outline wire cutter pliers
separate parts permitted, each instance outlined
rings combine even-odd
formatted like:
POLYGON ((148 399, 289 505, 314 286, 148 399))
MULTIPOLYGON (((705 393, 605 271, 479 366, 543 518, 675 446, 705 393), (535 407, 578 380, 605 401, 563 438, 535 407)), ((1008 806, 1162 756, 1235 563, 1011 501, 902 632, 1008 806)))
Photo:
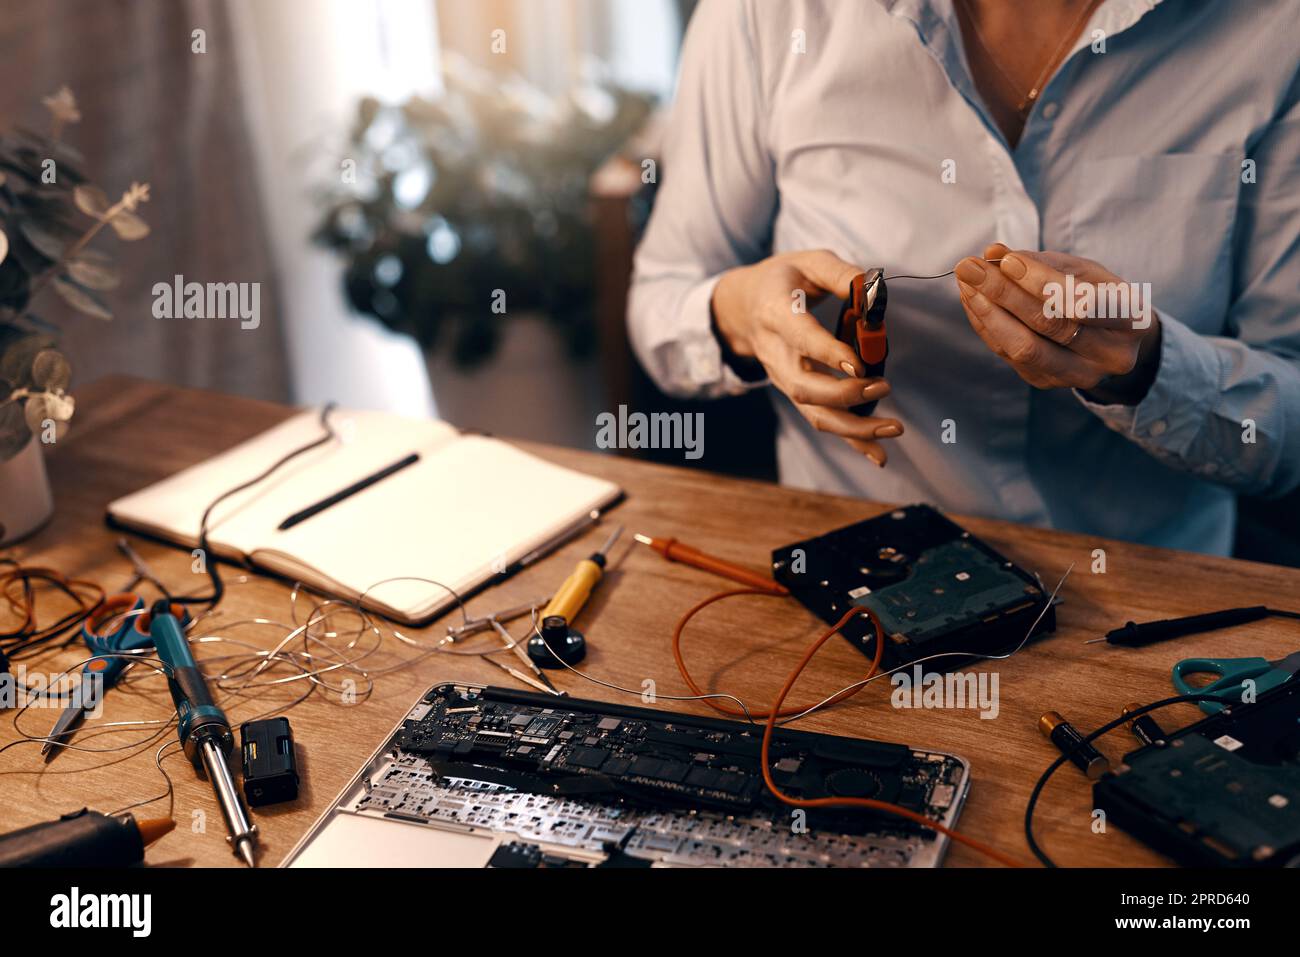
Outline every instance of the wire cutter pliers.
MULTIPOLYGON (((866 377, 880 377, 884 375, 888 346, 885 318, 887 303, 887 290, 882 268, 873 268, 851 280, 850 297, 843 303, 838 321, 837 338, 851 346, 864 365, 866 377)), ((877 402, 873 401, 851 407, 850 411, 861 416, 869 416, 874 412, 877 402)))

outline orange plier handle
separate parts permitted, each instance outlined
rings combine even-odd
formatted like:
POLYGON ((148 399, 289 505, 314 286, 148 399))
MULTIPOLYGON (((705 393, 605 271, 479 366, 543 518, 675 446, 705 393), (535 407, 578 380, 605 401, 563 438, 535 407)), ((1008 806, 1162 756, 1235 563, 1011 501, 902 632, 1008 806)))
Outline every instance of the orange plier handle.
MULTIPOLYGON (((865 367, 866 378, 883 377, 889 349, 885 319, 887 303, 887 291, 882 269, 874 268, 853 278, 849 297, 843 304, 838 323, 837 335, 840 340, 851 346, 865 367)), ((852 407, 849 411, 862 416, 870 416, 874 411, 877 403, 873 401, 852 407)))

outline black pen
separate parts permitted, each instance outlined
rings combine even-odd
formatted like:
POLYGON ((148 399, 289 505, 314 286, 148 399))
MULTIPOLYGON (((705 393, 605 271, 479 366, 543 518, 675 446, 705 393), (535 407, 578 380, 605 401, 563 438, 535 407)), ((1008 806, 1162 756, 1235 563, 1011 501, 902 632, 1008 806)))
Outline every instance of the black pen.
POLYGON ((377 483, 397 472, 418 462, 420 458, 419 453, 412 453, 406 457, 367 477, 362 479, 321 501, 286 518, 278 527, 277 531, 284 531, 308 519, 377 483))

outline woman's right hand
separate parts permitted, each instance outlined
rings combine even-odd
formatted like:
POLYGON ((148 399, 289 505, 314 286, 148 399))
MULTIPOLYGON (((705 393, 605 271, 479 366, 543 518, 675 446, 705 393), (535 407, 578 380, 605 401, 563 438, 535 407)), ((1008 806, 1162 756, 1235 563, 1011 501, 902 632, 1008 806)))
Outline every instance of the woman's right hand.
POLYGON ((863 365, 852 348, 827 331, 805 308, 830 294, 847 300, 852 279, 865 271, 843 261, 824 249, 783 254, 723 273, 712 294, 712 311, 717 328, 735 354, 760 361, 772 382, 816 430, 837 435, 880 467, 885 465, 888 456, 880 440, 903 435, 903 426, 897 419, 859 416, 847 410, 854 406, 886 397, 891 390, 884 378, 865 379, 863 365), (834 370, 841 370, 848 378, 835 374, 834 370))

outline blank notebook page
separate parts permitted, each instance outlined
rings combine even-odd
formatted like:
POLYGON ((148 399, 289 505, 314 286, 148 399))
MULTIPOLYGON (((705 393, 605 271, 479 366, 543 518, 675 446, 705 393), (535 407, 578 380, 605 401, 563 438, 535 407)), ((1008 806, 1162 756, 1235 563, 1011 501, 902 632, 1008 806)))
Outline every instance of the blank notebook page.
MULTIPOLYGON (((446 423, 367 412, 338 412, 331 419, 339 438, 288 463, 266 480, 220 504, 210 522, 210 543, 216 552, 246 557, 254 564, 340 597, 355 598, 364 593, 379 609, 411 622, 429 617, 452 603, 448 591, 415 578, 440 582, 463 594, 619 497, 617 485, 544 461, 497 439, 462 435, 446 423), (285 519, 415 452, 421 460, 282 532, 277 528, 285 519), (370 587, 391 578, 408 578, 369 592, 370 587)), ((259 475, 283 456, 323 435, 317 412, 305 412, 222 454, 111 504, 108 512, 120 524, 193 547, 203 510, 223 493, 259 475)))
MULTIPOLYGON (((288 573, 294 562, 307 559, 317 572, 353 597, 381 580, 415 575, 437 581, 463 592, 548 541, 586 513, 607 504, 619 491, 612 483, 556 466, 495 439, 466 435, 423 458, 421 462, 283 532, 273 531, 251 555, 257 562, 288 573)), ((421 582, 395 582, 369 593, 371 598, 416 620, 446 604, 447 593, 421 582)))
MULTIPOLYGON (((402 418, 379 412, 339 411, 329 419, 340 439, 296 457, 262 482, 221 502, 209 520, 209 540, 216 550, 250 555, 284 519, 417 450, 423 455, 459 438, 456 428, 440 421, 402 418)), ((111 503, 108 511, 118 522, 186 543, 197 543, 202 512, 223 493, 259 475, 281 458, 324 435, 317 410, 300 413, 244 443, 147 488, 111 503)))

